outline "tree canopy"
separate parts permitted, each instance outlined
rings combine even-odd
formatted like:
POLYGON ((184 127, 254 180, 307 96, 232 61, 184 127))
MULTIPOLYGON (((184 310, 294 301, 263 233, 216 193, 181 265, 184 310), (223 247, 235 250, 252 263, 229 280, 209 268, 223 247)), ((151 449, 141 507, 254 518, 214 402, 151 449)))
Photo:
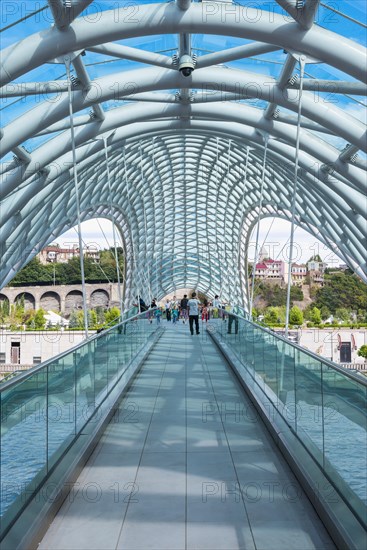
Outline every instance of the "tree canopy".
MULTIPOLYGON (((75 257, 64 263, 58 262, 54 263, 42 264, 36 256, 21 270, 19 271, 9 284, 9 286, 23 286, 41 284, 61 284, 65 285, 70 284, 81 284, 81 280, 80 257, 75 257)), ((117 282, 116 262, 113 249, 101 250, 99 263, 87 256, 84 257, 84 263, 85 279, 87 283, 117 282)), ((124 261, 122 248, 117 249, 120 271, 120 281, 122 278, 124 261)))
POLYGON ((326 306, 331 313, 335 314, 337 310, 346 308, 350 310, 367 310, 367 287, 355 274, 351 274, 344 272, 335 273, 325 276, 325 286, 316 291, 315 301, 314 305, 320 309, 326 306))

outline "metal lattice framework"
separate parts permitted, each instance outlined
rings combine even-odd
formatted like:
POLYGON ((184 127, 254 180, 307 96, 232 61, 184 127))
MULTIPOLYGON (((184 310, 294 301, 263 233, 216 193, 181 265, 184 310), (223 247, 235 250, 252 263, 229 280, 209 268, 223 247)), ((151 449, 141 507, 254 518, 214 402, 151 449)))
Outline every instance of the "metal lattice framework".
POLYGON ((367 281, 366 250, 366 160, 366 127, 360 119, 348 113, 346 98, 353 99, 362 113, 365 109, 359 98, 366 95, 366 48, 313 22, 320 7, 318 1, 278 1, 273 12, 224 1, 192 3, 188 0, 158 4, 128 4, 118 9, 103 9, 93 18, 85 11, 92 2, 48 0, 54 23, 2 50, 1 96, 5 102, 20 97, 26 107, 3 127, 1 134, 2 155, 1 216, 2 261, 0 271, 0 287, 6 284, 43 246, 78 223, 73 174, 74 159, 77 163, 81 221, 102 216, 112 219, 121 232, 126 254, 125 297, 127 305, 135 294, 162 296, 179 287, 195 287, 210 295, 221 291, 223 299, 248 305, 247 257, 250 235, 259 218, 270 216, 290 218, 296 156, 299 163, 295 223, 338 252, 339 256, 367 281), (302 115, 300 119, 299 151, 296 155, 297 117, 300 93, 297 62, 311 69, 302 82, 302 115), (205 53, 205 37, 225 37, 227 46, 205 53), (182 55, 190 55, 195 70, 186 78, 179 69, 182 55), (154 36, 174 44, 169 53, 155 52, 154 36), (260 212, 260 194, 265 142, 268 147, 260 212), (321 66, 328 78, 317 78, 312 72, 321 66), (269 75, 267 62, 276 63, 278 72, 269 75), (107 184, 106 146, 111 190, 107 184), (248 61, 257 56, 256 72, 248 61), (51 81, 49 67, 53 67, 57 78, 51 81), (73 71, 69 79, 65 77, 65 66, 73 71), (143 46, 150 36, 150 50, 143 46))

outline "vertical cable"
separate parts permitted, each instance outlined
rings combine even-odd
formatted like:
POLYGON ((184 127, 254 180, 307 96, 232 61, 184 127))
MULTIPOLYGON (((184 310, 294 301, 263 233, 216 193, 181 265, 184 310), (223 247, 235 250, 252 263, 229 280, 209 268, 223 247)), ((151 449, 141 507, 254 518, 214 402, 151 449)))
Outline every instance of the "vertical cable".
MULTIPOLYGON (((144 272, 145 278, 147 282, 147 286, 149 298, 149 302, 151 303, 153 298, 152 294, 151 285, 151 267, 150 262, 147 262, 146 268, 147 266, 146 272, 144 272)), ((145 237, 145 260, 147 260, 148 255, 147 240, 148 242, 147 233, 147 219, 146 215, 145 192, 145 187, 144 185, 143 204, 144 221, 145 237)), ((143 165, 142 146, 140 140, 139 144, 140 154, 140 169, 141 179, 143 183, 145 178, 144 174, 143 165)))
MULTIPOLYGON (((242 224, 244 209, 244 195, 241 202, 241 211, 240 222, 239 233, 238 256, 237 260, 238 270, 239 275, 241 272, 241 254, 242 232, 242 224)), ((246 149, 245 173, 244 174, 244 191, 247 186, 248 163, 250 151, 250 147, 248 145, 246 149)), ((237 295, 237 300, 238 298, 238 293, 237 295)), ((240 280, 241 282, 241 277, 240 280)))
MULTIPOLYGON (((229 177, 231 157, 231 138, 228 142, 227 163, 226 176, 225 174, 226 188, 226 197, 224 209, 224 242, 226 274, 227 284, 227 295, 229 299, 231 306, 233 306, 233 296, 232 285, 229 281, 229 268, 230 262, 228 257, 229 251, 227 245, 227 241, 226 237, 227 233, 227 213, 229 206, 229 177)), ((232 246, 230 250, 233 250, 232 246)))
POLYGON ((153 243, 154 245, 153 259, 155 258, 155 277, 156 283, 155 296, 158 300, 159 291, 158 274, 158 254, 157 237, 156 233, 157 229, 157 220, 156 222, 157 214, 157 205, 155 204, 157 195, 158 195, 159 189, 157 191, 157 171, 155 161, 155 138, 153 135, 152 142, 152 168, 154 185, 153 192, 153 200, 155 223, 154 232, 155 238, 153 243))
POLYGON ((292 279, 292 263, 294 243, 295 219, 296 200, 298 180, 299 158, 300 127, 301 123, 302 100, 303 82, 305 63, 305 56, 301 56, 299 59, 300 73, 300 84, 299 93, 298 112, 297 121, 296 142, 294 176, 294 183, 292 200, 291 217, 290 251, 288 265, 288 279, 287 290, 286 313, 285 333, 285 337, 288 338, 289 326, 290 302, 290 294, 292 279))
MULTIPOLYGON (((131 206, 129 188, 129 181, 127 175, 126 159, 125 150, 125 146, 124 148, 123 155, 125 184, 128 202, 128 214, 129 222, 131 229, 131 233, 132 259, 132 267, 131 271, 134 276, 136 272, 136 254, 135 250, 134 237, 132 229, 132 225, 133 223, 131 206)), ((131 284, 131 292, 133 292, 133 296, 132 297, 134 301, 136 292, 138 296, 138 309, 140 314, 140 301, 139 303, 140 294, 137 288, 136 283, 132 281, 131 284), (133 285, 135 283, 134 291, 133 290, 133 285)), ((136 277, 137 280, 137 274, 136 277)))
POLYGON ((109 197, 109 206, 111 219, 112 223, 112 227, 114 247, 114 254, 115 258, 116 268, 118 287, 118 292, 120 308, 120 317, 122 321, 123 301, 122 296, 120 274, 120 270, 118 260, 116 233, 114 219, 112 201, 112 195, 110 179, 110 174, 108 157, 107 142, 107 138, 103 136, 104 150, 105 154, 106 170, 107 182, 109 197))
POLYGON ((265 178, 265 174, 267 154, 268 143, 269 139, 269 135, 265 133, 264 140, 265 144, 264 151, 262 171, 261 185, 259 201, 259 206, 256 237, 255 249, 254 262, 253 264, 252 275, 251 294, 249 308, 249 319, 252 320, 252 313, 254 294, 254 290, 255 276, 256 266, 258 259, 258 247, 260 227, 261 216, 263 199, 263 195, 265 178))
POLYGON ((70 57, 65 57, 64 60, 66 69, 68 90, 69 106, 70 129, 71 133, 72 156, 73 162, 73 172, 75 192, 75 197, 77 213, 78 236, 79 246, 79 251, 82 285, 83 304, 85 337, 88 338, 88 318, 86 294, 85 280, 84 261, 81 227, 80 204, 78 184, 78 177, 76 153, 74 128, 73 119, 72 94, 71 89, 70 61, 70 57))

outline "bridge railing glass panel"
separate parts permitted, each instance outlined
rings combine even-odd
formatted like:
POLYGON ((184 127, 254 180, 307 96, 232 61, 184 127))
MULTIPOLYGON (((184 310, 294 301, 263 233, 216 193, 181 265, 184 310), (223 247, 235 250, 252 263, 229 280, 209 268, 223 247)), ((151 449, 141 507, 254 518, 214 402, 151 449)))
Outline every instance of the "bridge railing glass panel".
POLYGON ((73 443, 86 425, 98 412, 99 408, 116 384, 128 379, 127 367, 159 326, 150 322, 146 313, 136 314, 136 309, 129 312, 128 319, 94 336, 68 351, 0 385, 1 439, 0 456, 1 490, 0 517, 2 538, 54 467, 73 443))
POLYGON ((224 322, 218 319, 211 322, 210 330, 219 336, 238 357, 240 368, 246 369, 252 386, 256 385, 267 397, 321 468, 336 490, 350 506, 363 524, 366 520, 367 487, 367 421, 366 414, 367 392, 367 380, 363 375, 350 372, 334 363, 317 355, 278 335, 273 331, 257 325, 242 317, 227 313, 224 322))

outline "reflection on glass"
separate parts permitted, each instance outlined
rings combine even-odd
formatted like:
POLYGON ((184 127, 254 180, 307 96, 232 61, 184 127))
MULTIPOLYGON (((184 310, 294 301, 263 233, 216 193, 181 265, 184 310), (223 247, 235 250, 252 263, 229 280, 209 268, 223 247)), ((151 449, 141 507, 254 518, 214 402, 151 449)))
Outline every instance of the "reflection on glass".
POLYGON ((228 334, 224 334, 226 343, 237 356, 255 384, 263 391, 317 462, 323 469, 360 518, 365 517, 367 500, 366 490, 367 484, 367 432, 366 411, 367 389, 364 383, 357 380, 318 357, 301 349, 270 331, 256 325, 242 318, 240 321, 239 342, 228 334))
POLYGON ((36 368, 36 372, 30 372, 25 379, 4 385, 0 390, 1 418, 1 444, 0 448, 1 482, 1 528, 3 533, 12 520, 27 503, 33 491, 39 487, 48 471, 56 464, 86 424, 94 415, 103 401, 119 380, 128 381, 129 374, 124 374, 131 361, 157 329, 156 324, 150 324, 146 314, 137 315, 135 309, 128 312, 129 320, 113 327, 64 354, 36 368))

